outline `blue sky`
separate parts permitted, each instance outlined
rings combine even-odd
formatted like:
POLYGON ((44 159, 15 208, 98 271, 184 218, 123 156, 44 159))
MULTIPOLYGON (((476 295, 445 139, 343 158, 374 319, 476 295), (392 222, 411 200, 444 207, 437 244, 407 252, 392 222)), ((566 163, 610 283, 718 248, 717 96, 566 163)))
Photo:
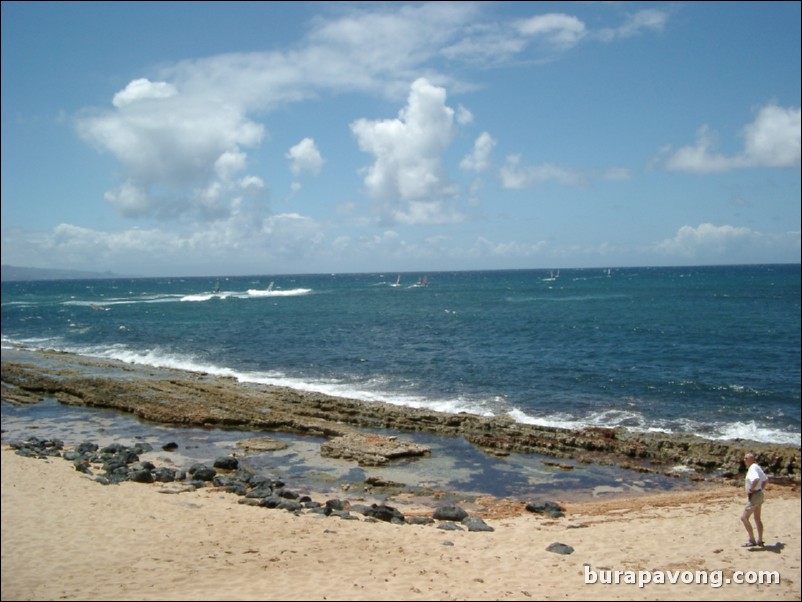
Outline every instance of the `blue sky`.
POLYGON ((417 271, 800 262, 800 2, 514 2, 467 3, 277 2, 2 2, 2 258, 3 264, 103 271, 142 276, 417 271))

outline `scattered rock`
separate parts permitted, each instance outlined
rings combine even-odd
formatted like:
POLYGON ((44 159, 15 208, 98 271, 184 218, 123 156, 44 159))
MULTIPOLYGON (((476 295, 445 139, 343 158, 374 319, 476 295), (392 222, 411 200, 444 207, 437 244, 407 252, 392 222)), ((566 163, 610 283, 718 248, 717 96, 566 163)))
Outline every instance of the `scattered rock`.
POLYGON ((549 545, 546 549, 546 551, 559 554, 565 555, 569 555, 574 552, 574 548, 566 544, 556 542, 549 545))
POLYGON ((223 456, 215 459, 213 464, 214 468, 217 468, 223 470, 236 470, 239 465, 239 461, 235 458, 231 456, 223 456))
POLYGON ((559 518, 564 517, 564 508, 556 502, 547 501, 545 502, 533 502, 527 503, 525 507, 527 511, 539 514, 545 514, 553 518, 559 518))
POLYGON ((464 509, 458 506, 443 506, 436 509, 433 514, 433 518, 437 520, 452 521, 459 522, 466 518, 468 514, 464 509))
MULTIPOLYGON (((62 456, 82 472, 92 474, 91 467, 100 465, 107 471, 93 479, 106 486, 128 480, 140 483, 162 483, 156 492, 168 494, 176 494, 212 486, 240 496, 239 503, 254 506, 286 510, 297 514, 303 511, 347 520, 360 520, 354 513, 362 514, 367 522, 381 521, 401 525, 406 524, 429 525, 435 522, 432 517, 413 517, 407 520, 397 508, 384 504, 350 504, 348 500, 330 499, 322 504, 287 488, 281 480, 258 476, 239 467, 236 459, 228 456, 216 458, 214 466, 227 471, 219 475, 216 469, 202 463, 195 463, 186 471, 165 467, 158 467, 148 461, 140 461, 138 453, 146 450, 149 446, 141 444, 129 447, 116 443, 99 450, 95 444, 84 443, 72 450, 64 450, 63 442, 30 437, 23 441, 14 441, 9 444, 19 455, 42 458, 62 456)), ((445 530, 494 531, 482 518, 468 516, 467 512, 458 506, 443 506, 435 510, 434 517, 442 522, 437 527, 445 530)))
POLYGON ((490 526, 483 520, 478 517, 468 516, 462 519, 461 523, 467 527, 469 532, 491 532, 495 530, 490 526))

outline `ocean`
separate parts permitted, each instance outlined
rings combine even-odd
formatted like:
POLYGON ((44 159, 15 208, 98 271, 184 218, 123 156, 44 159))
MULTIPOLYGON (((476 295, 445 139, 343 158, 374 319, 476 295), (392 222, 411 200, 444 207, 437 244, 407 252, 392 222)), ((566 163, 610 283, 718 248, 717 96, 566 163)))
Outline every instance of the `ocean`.
POLYGON ((743 439, 800 445, 800 264, 699 267, 583 269, 363 274, 273 275, 243 277, 155 278, 2 282, 2 348, 50 349, 150 366, 177 368, 373 401, 454 412, 510 416, 519 422, 573 428, 596 426, 695 434, 712 439, 743 439))

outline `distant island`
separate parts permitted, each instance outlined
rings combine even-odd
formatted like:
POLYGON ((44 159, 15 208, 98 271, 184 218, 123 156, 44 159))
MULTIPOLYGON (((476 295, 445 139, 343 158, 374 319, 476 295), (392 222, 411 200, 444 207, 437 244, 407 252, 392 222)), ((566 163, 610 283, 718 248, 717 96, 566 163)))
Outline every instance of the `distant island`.
POLYGON ((103 279, 124 277, 118 274, 115 274, 109 271, 101 272, 44 268, 20 267, 8 265, 2 265, 0 268, 0 281, 7 281, 53 280, 76 279, 103 279))

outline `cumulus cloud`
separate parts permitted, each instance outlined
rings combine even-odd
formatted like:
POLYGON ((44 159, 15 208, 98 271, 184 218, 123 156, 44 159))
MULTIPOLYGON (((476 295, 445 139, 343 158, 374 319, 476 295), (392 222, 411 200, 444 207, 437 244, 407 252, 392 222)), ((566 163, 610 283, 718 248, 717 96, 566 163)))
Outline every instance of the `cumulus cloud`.
MULTIPOLYGON (((217 219, 220 210, 229 210, 237 191, 231 186, 235 178, 247 177, 248 150, 260 146, 266 136, 266 127, 253 118, 286 104, 317 97, 321 92, 356 91, 394 96, 411 82, 423 64, 433 58, 471 22, 480 8, 467 4, 432 3, 383 11, 344 9, 337 18, 315 20, 309 33, 291 52, 233 53, 180 62, 160 68, 156 77, 134 79, 112 97, 110 109, 82 111, 75 119, 78 134, 102 152, 111 154, 121 164, 120 184, 104 198, 128 218, 217 219), (216 195, 215 211, 209 212, 211 198, 216 195)), ((313 143, 303 142, 289 151, 293 174, 319 173, 323 160, 313 143)), ((468 111, 461 111, 461 118, 470 119, 468 111)))
POLYGON ((272 253, 283 258, 298 259, 313 256, 325 238, 324 233, 319 225, 314 219, 295 213, 286 213, 273 215, 263 221, 262 230, 269 245, 272 253))
POLYGON ((238 150, 231 150, 225 152, 218 157, 214 164, 215 173, 223 180, 229 180, 237 174, 245 169, 246 165, 247 157, 245 153, 238 150))
MULTIPOLYGON (((590 37, 586 24, 568 14, 543 14, 524 19, 485 20, 482 3, 391 4, 374 11, 348 3, 310 23, 308 33, 291 50, 226 54, 168 64, 121 87, 105 107, 84 110, 74 118, 80 137, 119 163, 118 182, 103 198, 123 216, 139 219, 173 220, 184 228, 196 227, 196 234, 169 234, 160 230, 147 230, 159 244, 222 253, 224 243, 239 252, 253 234, 253 245, 269 248, 269 240, 284 240, 277 248, 289 250, 297 239, 320 234, 314 221, 298 216, 269 214, 265 173, 253 173, 252 153, 268 139, 267 124, 273 109, 343 92, 379 95, 405 105, 394 119, 353 121, 350 128, 361 149, 373 158, 364 171, 364 186, 383 222, 391 224, 438 224, 458 222, 465 217, 455 208, 458 190, 446 173, 441 158, 453 141, 456 127, 473 122, 471 111, 459 105, 455 111, 446 104, 446 90, 466 91, 474 86, 440 69, 441 61, 502 62, 532 48, 564 52, 590 37)), ((290 148, 286 156, 294 176, 320 173, 324 160, 311 137, 290 148)), ((550 165, 528 168, 508 166, 508 182, 576 181, 577 173, 550 165)), ((479 172, 489 168, 494 140, 483 133, 461 167, 479 172)), ((89 249, 93 235, 100 246, 109 240, 90 232, 83 242, 89 249)), ((129 240, 147 244, 142 230, 132 231, 129 240)), ((167 256, 165 247, 154 246, 159 256, 167 256)), ((755 154, 764 147, 755 136, 755 154)), ((74 231, 68 238, 77 241, 80 235, 74 231)))
POLYGON ((134 228, 116 231, 104 231, 63 223, 46 233, 3 232, 3 258, 17 265, 36 265, 90 270, 111 269, 116 272, 140 274, 143 265, 148 266, 148 274, 164 276, 198 273, 229 272, 233 269, 253 270, 256 260, 269 264, 274 261, 290 262, 318 254, 325 239, 325 229, 314 219, 296 214, 277 214, 266 216, 245 199, 240 199, 231 215, 223 219, 205 223, 194 223, 180 229, 150 228, 134 228))
POLYGON ((702 249, 720 254, 724 252, 729 245, 736 243, 754 235, 750 229, 742 227, 736 227, 728 225, 719 226, 709 223, 704 223, 695 228, 687 225, 681 227, 674 237, 663 241, 656 245, 657 250, 671 255, 694 256, 702 249))
POLYGON ((801 112, 799 108, 784 108, 771 104, 760 110, 754 122, 745 126, 743 131, 745 140, 744 156, 750 165, 773 167, 800 167, 801 112))
POLYGON ((734 169, 752 167, 772 167, 777 168, 800 167, 800 108, 785 108, 770 104, 759 110, 755 120, 743 128, 744 147, 741 153, 733 155, 725 155, 715 151, 715 136, 706 124, 698 130, 696 144, 683 147, 673 152, 670 147, 663 149, 660 155, 667 155, 659 161, 666 170, 685 171, 701 174, 730 171, 734 169))
POLYGON ((313 139, 305 137, 302 141, 289 149, 285 156, 290 162, 290 169, 293 175, 297 177, 303 173, 319 174, 324 162, 324 161, 313 139))
POLYGON ((113 106, 120 108, 137 101, 151 99, 159 99, 168 98, 175 95, 178 92, 174 86, 166 82, 152 82, 145 78, 141 78, 132 81, 121 91, 115 94, 112 101, 113 106))
MULTIPOLYGON (((110 110, 83 111, 75 121, 80 135, 95 147, 117 158, 122 168, 119 187, 105 196, 124 216, 170 219, 214 218, 227 208, 235 191, 229 188, 234 179, 248 176, 248 151, 261 145, 266 136, 266 126, 255 119, 283 105, 319 97, 320 93, 361 92, 397 98, 409 91, 409 82, 427 72, 427 81, 463 90, 471 87, 433 67, 440 58, 468 60, 502 61, 523 51, 535 40, 565 51, 586 37, 586 26, 576 17, 561 13, 535 15, 529 18, 483 22, 481 3, 426 3, 374 11, 346 5, 335 17, 315 20, 306 36, 291 51, 232 53, 178 62, 161 68, 152 76, 134 79, 112 97, 110 110), (220 185, 214 212, 208 212, 210 187, 216 180, 220 185)), ((370 193, 381 199, 394 185, 402 202, 424 203, 421 195, 436 192, 440 198, 451 194, 438 165, 435 136, 414 133, 417 106, 410 104, 397 122, 404 126, 409 144, 396 141, 392 151, 372 149, 378 159, 365 183, 370 193), (428 152, 416 165, 401 150, 420 145, 428 152), (389 162, 400 161, 394 169, 389 162)), ((289 151, 293 174, 318 172, 323 161, 314 147, 303 142, 289 151)), ((449 221, 457 217, 454 211, 423 205, 411 211, 399 206, 397 219, 449 221)), ((453 110, 442 108, 448 122, 436 121, 437 135, 450 136, 454 120, 453 110)), ((456 123, 467 124, 474 118, 466 108, 457 108, 456 123)), ((414 97, 427 112, 426 91, 414 90, 414 97)), ((369 138, 380 136, 360 130, 360 142, 371 149, 369 138)), ((643 16, 632 23, 649 23, 643 16)), ((436 119, 434 111, 424 117, 436 119)))
POLYGON ((456 118, 459 125, 468 125, 474 121, 474 117, 471 111, 466 108, 461 104, 457 108, 456 118))
POLYGON ((244 189, 252 188, 261 189, 265 187, 264 181, 260 178, 256 176, 246 176, 239 181, 239 186, 244 189))
POLYGON ((111 153, 121 164, 125 178, 120 187, 107 193, 105 198, 124 215, 131 217, 157 216, 161 218, 208 215, 209 183, 217 179, 223 185, 246 168, 247 158, 243 148, 259 145, 264 135, 264 126, 249 119, 238 107, 220 104, 212 97, 204 99, 184 95, 171 86, 171 94, 152 94, 154 86, 130 85, 115 97, 116 110, 81 115, 76 124, 82 137, 102 151, 111 153))
POLYGON ((364 183, 368 194, 378 202, 381 218, 391 223, 426 224, 458 221, 462 216, 446 207, 445 200, 454 196, 455 190, 442 168, 441 156, 452 140, 455 131, 454 110, 447 106, 445 89, 431 84, 424 78, 419 78, 412 84, 406 105, 399 113, 397 118, 376 121, 364 119, 355 120, 350 126, 361 150, 372 155, 375 161, 367 168, 364 183))
POLYGON ((462 169, 480 172, 486 171, 490 167, 492 151, 497 142, 487 132, 483 132, 474 142, 473 151, 461 161, 460 166, 462 169))
POLYGON ((153 202, 146 192, 142 190, 131 181, 127 180, 117 189, 106 192, 104 196, 105 200, 116 207, 122 214, 128 217, 139 217, 148 214, 153 206, 153 202))
POLYGON ((714 262, 726 258, 730 261, 741 261, 745 263, 755 263, 763 261, 771 261, 778 256, 792 256, 799 253, 800 245, 800 231, 766 234, 743 227, 703 223, 696 227, 686 225, 681 227, 674 236, 657 243, 654 247, 655 251, 662 255, 679 259, 706 262, 714 262))

